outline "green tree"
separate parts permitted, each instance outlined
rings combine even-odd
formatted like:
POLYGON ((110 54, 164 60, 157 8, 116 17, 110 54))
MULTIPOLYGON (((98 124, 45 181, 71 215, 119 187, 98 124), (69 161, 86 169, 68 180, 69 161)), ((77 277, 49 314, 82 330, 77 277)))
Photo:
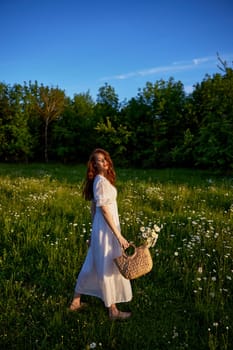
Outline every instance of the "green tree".
POLYGON ((27 117, 24 113, 23 106, 24 102, 24 98, 23 89, 21 85, 15 84, 11 87, 8 85, 1 83, 0 86, 0 157, 4 160, 13 160, 15 161, 20 160, 27 161, 29 156, 31 155, 31 149, 32 139, 28 128, 27 117))
POLYGON ((127 129, 130 134, 130 136, 127 142, 127 148, 125 152, 125 156, 129 161, 132 166, 139 167, 150 167, 154 161, 154 149, 152 144, 154 129, 154 125, 155 121, 154 118, 151 118, 151 111, 150 107, 144 103, 143 99, 140 95, 136 98, 132 98, 122 109, 120 118, 121 122, 127 129))
POLYGON ((53 137, 54 149, 58 158, 63 160, 63 162, 72 161, 86 161, 91 149, 95 147, 95 135, 94 128, 96 124, 94 117, 94 103, 89 92, 82 94, 76 94, 72 100, 68 98, 66 99, 65 108, 59 120, 54 124, 53 131, 53 137))
POLYGON ((114 88, 110 85, 106 83, 103 87, 100 87, 97 97, 97 102, 95 106, 95 111, 96 125, 95 129, 97 133, 96 136, 96 145, 99 147, 106 148, 111 154, 115 161, 122 164, 126 164, 125 151, 126 153, 128 141, 131 133, 127 128, 121 121, 121 114, 120 109, 119 98, 114 88))
POLYGON ((145 103, 151 106, 151 115, 155 120, 154 127, 153 144, 155 151, 155 155, 156 163, 162 166, 172 165, 172 151, 181 141, 183 137, 184 127, 184 117, 185 95, 183 84, 180 81, 176 82, 171 77, 167 82, 163 80, 159 80, 155 84, 147 83, 146 87, 143 91, 143 96, 145 103))
POLYGON ((213 77, 207 76, 206 77, 201 84, 197 84, 194 92, 193 93, 193 114, 199 114, 200 125, 196 141, 196 151, 195 156, 197 165, 207 167, 215 167, 225 169, 233 169, 233 71, 231 68, 227 68, 224 75, 217 73, 213 77))
POLYGON ((42 85, 37 88, 35 99, 35 107, 39 117, 43 120, 44 124, 44 158, 47 163, 48 161, 48 128, 50 124, 58 119, 61 115, 64 109, 65 99, 65 95, 64 91, 60 90, 59 88, 55 88, 42 85))
POLYGON ((24 82, 23 91, 23 102, 22 107, 24 115, 27 120, 28 127, 30 135, 32 140, 31 149, 31 159, 36 160, 41 160, 45 158, 41 156, 44 151, 44 143, 43 138, 44 126, 43 121, 38 114, 36 107, 36 96, 38 95, 38 91, 39 87, 36 80, 33 84, 30 80, 29 83, 24 82))
POLYGON ((119 99, 117 94, 116 93, 114 88, 106 83, 104 86, 100 87, 98 91, 97 98, 94 109, 94 112, 96 123, 101 122, 105 122, 107 117, 110 119, 111 123, 113 123, 117 122, 117 119, 119 115, 119 99))
POLYGON ((99 88, 97 96, 97 105, 96 103, 97 111, 99 107, 103 117, 109 116, 110 117, 116 114, 119 110, 119 98, 115 91, 115 89, 110 85, 106 83, 105 84, 105 85, 99 88))
POLYGON ((180 142, 183 136, 184 122, 183 112, 184 114, 185 96, 183 86, 181 82, 175 82, 172 77, 167 83, 163 80, 158 81, 154 84, 147 82, 145 88, 139 91, 137 98, 131 99, 126 107, 123 108, 122 115, 129 127, 129 131, 132 131, 132 136, 129 142, 130 157, 136 165, 145 167, 164 166, 171 165, 173 160, 172 155, 173 148, 180 142))
POLYGON ((127 149, 128 141, 131 135, 131 132, 127 130, 127 126, 120 124, 118 124, 115 128, 112 124, 109 117, 107 117, 105 122, 99 122, 95 128, 99 135, 98 139, 100 144, 102 148, 108 149, 112 156, 115 162, 119 165, 124 166, 128 165, 127 158, 126 160, 125 154, 127 149))

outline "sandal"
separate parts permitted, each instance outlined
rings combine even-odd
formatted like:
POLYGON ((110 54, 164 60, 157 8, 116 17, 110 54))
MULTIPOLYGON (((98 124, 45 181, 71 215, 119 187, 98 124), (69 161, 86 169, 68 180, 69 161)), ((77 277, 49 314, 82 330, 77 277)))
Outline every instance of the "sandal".
POLYGON ((76 311, 76 312, 80 311, 85 308, 86 308, 88 304, 83 302, 80 303, 78 307, 74 302, 72 302, 69 308, 70 311, 76 311))
POLYGON ((131 316, 131 312, 126 312, 118 311, 117 314, 113 315, 115 314, 110 313, 109 316, 110 320, 126 320, 130 318, 131 316))

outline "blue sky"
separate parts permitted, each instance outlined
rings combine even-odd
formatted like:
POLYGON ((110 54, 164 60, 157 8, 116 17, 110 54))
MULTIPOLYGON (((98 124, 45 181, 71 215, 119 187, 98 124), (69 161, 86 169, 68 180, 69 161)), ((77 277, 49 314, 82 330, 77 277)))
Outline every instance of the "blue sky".
POLYGON ((206 74, 212 75, 221 71, 217 67, 217 52, 232 68, 233 54, 233 0, 120 0, 116 1, 106 0, 85 0, 1 0, 0 9, 1 52, 0 57, 0 81, 11 85, 36 80, 44 85, 57 86, 65 91, 72 98, 74 94, 90 92, 94 100, 100 87, 107 83, 113 86, 121 101, 136 97, 139 89, 143 89, 148 81, 153 83, 161 79, 167 80, 171 77, 182 82, 187 92, 191 91, 193 85, 203 80, 206 74))

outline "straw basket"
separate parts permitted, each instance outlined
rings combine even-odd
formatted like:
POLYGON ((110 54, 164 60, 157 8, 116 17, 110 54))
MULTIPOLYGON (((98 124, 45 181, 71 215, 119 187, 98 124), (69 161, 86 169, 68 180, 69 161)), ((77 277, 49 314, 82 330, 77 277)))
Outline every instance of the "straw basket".
POLYGON ((137 248, 134 244, 130 243, 130 244, 134 249, 134 253, 131 255, 127 255, 125 250, 123 250, 122 255, 114 259, 115 262, 118 268, 121 273, 126 279, 131 279, 129 280, 135 279, 146 274, 152 270, 153 264, 152 258, 149 249, 146 245, 142 245, 138 247, 137 248))

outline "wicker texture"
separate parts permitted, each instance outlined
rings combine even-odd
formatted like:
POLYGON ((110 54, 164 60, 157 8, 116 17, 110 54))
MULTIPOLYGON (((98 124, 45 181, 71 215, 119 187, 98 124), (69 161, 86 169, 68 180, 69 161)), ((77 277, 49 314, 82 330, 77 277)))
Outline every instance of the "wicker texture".
POLYGON ((125 251, 123 251, 122 255, 114 260, 121 273, 126 279, 131 279, 129 280, 135 279, 146 274, 151 271, 151 270, 153 266, 153 261, 148 247, 144 245, 137 247, 136 248, 134 244, 130 244, 134 249, 134 253, 131 255, 127 255, 125 251))

